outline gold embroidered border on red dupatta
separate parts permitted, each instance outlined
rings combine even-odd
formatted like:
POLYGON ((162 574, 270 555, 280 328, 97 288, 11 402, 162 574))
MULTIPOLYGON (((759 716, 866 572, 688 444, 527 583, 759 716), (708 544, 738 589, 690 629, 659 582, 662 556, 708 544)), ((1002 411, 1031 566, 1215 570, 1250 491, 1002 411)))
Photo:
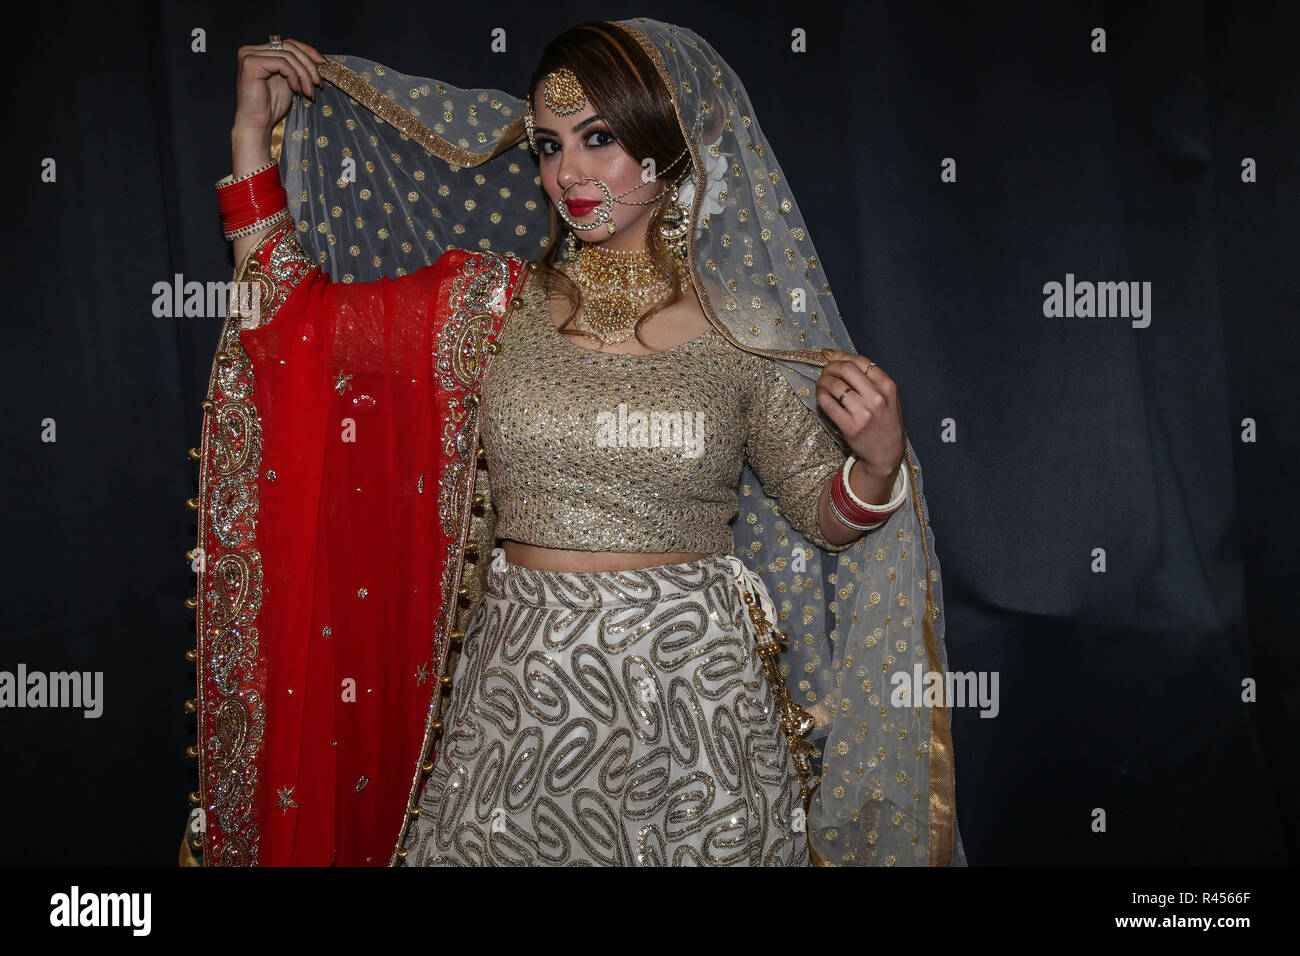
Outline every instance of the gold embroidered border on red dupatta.
MULTIPOLYGON (((200 678, 197 698, 198 740, 191 752, 199 758, 199 804, 210 818, 203 846, 205 866, 258 865, 259 836, 257 814, 266 708, 254 662, 259 658, 258 623, 263 607, 262 558, 257 542, 258 482, 262 459, 262 432, 253 389, 253 366, 239 338, 241 317, 233 303, 222 330, 205 401, 199 485, 198 654, 200 678)), ((448 658, 482 593, 481 541, 491 541, 491 519, 485 507, 486 473, 478 477, 478 391, 508 311, 523 304, 517 298, 529 271, 518 257, 460 250, 445 323, 440 330, 434 363, 445 417, 439 473, 439 528, 446 543, 431 664, 435 680, 408 806, 417 805, 419 786, 430 769, 431 749, 441 729, 441 711, 449 684, 448 658), (466 560, 477 567, 474 575, 463 581, 466 560)), ((294 243, 279 242, 292 223, 273 230, 248 254, 234 281, 255 283, 261 290, 261 325, 269 324, 295 284, 316 267, 294 243), (271 246, 265 267, 258 256, 271 246)), ((407 811, 397 840, 400 847, 410 815, 407 811)), ((395 848, 389 864, 398 864, 405 853, 395 848)))
MULTIPOLYGON (((204 856, 206 865, 239 866, 257 865, 259 833, 255 818, 262 738, 265 727, 265 705, 252 665, 258 656, 258 619, 263 602, 261 553, 257 546, 258 474, 262 459, 262 430, 253 395, 252 364, 238 336, 242 318, 233 293, 210 374, 208 396, 204 401, 198 504, 197 647, 200 674, 207 673, 197 686, 198 739, 192 751, 199 760, 199 803, 212 823, 205 830, 204 856)), ((284 300, 281 284, 299 279, 315 267, 293 244, 277 242, 290 225, 275 229, 247 255, 233 280, 254 283, 261 292, 260 313, 264 324, 271 321, 284 300), (264 270, 258 255, 269 242, 277 245, 264 270)))

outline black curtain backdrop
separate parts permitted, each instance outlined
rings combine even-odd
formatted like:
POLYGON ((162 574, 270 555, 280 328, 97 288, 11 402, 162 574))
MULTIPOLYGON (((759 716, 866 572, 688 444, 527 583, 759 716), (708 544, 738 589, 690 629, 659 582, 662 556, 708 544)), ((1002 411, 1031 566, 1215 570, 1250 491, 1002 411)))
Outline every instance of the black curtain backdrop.
POLYGON ((175 864, 197 768, 185 755, 195 727, 181 705, 192 696, 193 577, 183 553, 194 546, 197 467, 185 454, 195 443, 221 315, 156 316, 155 283, 229 281, 232 264, 211 184, 229 171, 237 48, 277 33, 462 85, 522 91, 544 40, 579 19, 649 16, 695 28, 739 70, 804 213, 856 344, 900 383, 905 422, 922 462, 944 578, 950 667, 999 675, 1000 713, 988 720, 972 709, 955 711, 958 818, 972 864, 1280 864, 1297 859, 1296 628, 1289 614, 1297 583, 1297 260, 1300 256, 1295 4, 890 4, 648 3, 135 3, 103 9, 24 3, 7 30, 11 131, 4 153, 8 206, 3 449, 5 565, 0 670, 103 672, 103 716, 66 709, 0 709, 0 864, 175 864), (1044 284, 1074 280, 1151 283, 1151 319, 1044 317, 1044 284), (492 29, 506 30, 507 52, 490 53, 492 29), (807 52, 791 51, 793 30, 806 30, 807 52))

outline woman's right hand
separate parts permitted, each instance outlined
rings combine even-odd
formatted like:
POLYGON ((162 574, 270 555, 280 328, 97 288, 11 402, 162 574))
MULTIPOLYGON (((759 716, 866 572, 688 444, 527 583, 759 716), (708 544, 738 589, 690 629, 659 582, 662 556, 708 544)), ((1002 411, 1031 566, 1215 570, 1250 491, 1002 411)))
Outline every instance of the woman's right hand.
MULTIPOLYGON (((326 60, 313 46, 286 38, 282 50, 271 50, 268 44, 241 47, 238 52, 239 64, 236 118, 231 134, 232 148, 232 176, 241 179, 268 165, 271 159, 271 141, 273 127, 288 114, 295 92, 311 99, 322 80, 316 65, 326 60)), ((267 232, 264 228, 260 233, 233 240, 234 261, 238 265, 267 232)))
POLYGON ((312 99, 321 80, 317 65, 326 59, 311 45, 290 39, 283 39, 283 49, 273 50, 266 44, 243 46, 238 50, 239 66, 237 85, 237 104, 234 130, 251 133, 268 133, 289 112, 295 92, 312 99))

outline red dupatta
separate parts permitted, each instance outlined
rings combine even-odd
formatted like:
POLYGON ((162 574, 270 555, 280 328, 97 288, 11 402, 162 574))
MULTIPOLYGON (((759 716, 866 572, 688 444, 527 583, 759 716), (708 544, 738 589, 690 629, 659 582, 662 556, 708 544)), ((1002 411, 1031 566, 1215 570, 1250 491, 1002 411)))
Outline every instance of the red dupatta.
POLYGON ((393 280, 354 284, 333 282, 302 253, 289 223, 273 231, 248 256, 234 278, 260 291, 260 327, 241 329, 234 314, 226 319, 205 405, 200 477, 197 626, 199 803, 205 813, 205 865, 392 865, 405 855, 398 848, 432 759, 442 695, 449 682, 449 657, 476 597, 473 578, 487 563, 470 537, 489 540, 470 527, 482 510, 478 447, 478 389, 510 305, 516 302, 529 270, 515 257, 451 249, 431 266, 393 280))

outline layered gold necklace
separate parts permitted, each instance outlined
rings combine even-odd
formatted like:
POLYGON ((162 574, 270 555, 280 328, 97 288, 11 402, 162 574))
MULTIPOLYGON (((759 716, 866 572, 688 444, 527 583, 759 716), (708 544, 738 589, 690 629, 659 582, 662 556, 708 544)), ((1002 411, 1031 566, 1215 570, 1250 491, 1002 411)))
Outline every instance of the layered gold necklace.
MULTIPOLYGON (((575 322, 575 328, 598 339, 605 345, 619 344, 631 337, 638 319, 649 309, 666 297, 672 288, 674 279, 664 275, 655 266, 649 250, 608 250, 596 244, 582 243, 578 258, 569 263, 569 276, 579 288, 583 303, 582 312, 575 322)), ((685 269, 679 266, 675 278, 684 295, 689 287, 685 269)))

